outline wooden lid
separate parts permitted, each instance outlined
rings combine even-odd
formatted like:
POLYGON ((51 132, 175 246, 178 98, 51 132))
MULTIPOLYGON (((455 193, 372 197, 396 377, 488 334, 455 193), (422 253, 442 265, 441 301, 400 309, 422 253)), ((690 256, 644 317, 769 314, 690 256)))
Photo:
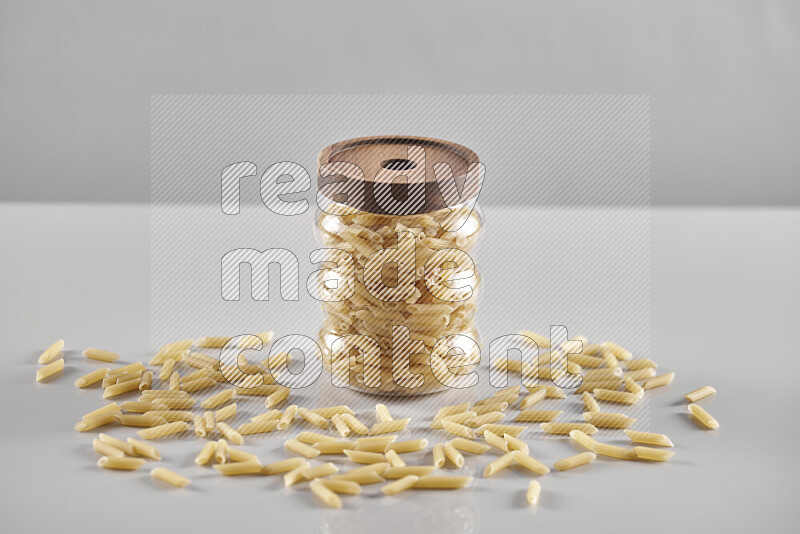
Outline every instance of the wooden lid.
POLYGON ((332 144, 321 151, 318 157, 318 187, 321 194, 328 199, 367 212, 381 214, 408 215, 433 212, 454 205, 454 201, 446 202, 441 190, 448 190, 447 184, 452 184, 451 175, 462 192, 460 200, 465 202, 478 194, 479 188, 463 189, 469 168, 479 163, 478 156, 470 149, 452 142, 429 138, 410 136, 375 136, 351 139, 332 144), (436 164, 448 164, 453 174, 445 171, 446 166, 436 164), (360 191, 354 195, 347 192, 360 191))

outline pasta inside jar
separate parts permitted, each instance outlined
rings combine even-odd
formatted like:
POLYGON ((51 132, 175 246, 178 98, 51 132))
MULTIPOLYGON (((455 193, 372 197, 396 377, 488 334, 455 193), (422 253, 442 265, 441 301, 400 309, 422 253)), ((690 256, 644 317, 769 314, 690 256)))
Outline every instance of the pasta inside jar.
MULTIPOLYGON (((474 323, 481 278, 472 254, 483 227, 483 217, 473 198, 453 207, 427 201, 414 213, 390 214, 367 202, 366 209, 353 210, 352 205, 329 199, 317 216, 317 233, 324 248, 314 260, 324 266, 310 281, 309 288, 322 305, 325 320, 319 334, 324 366, 332 375, 335 385, 352 387, 369 392, 413 395, 454 387, 466 387, 474 383, 470 375, 480 360, 480 339, 474 323), (459 224, 447 225, 456 219, 459 224)), ((368 176, 371 161, 385 160, 386 144, 402 151, 407 144, 425 146, 433 140, 419 138, 379 138, 368 145, 378 156, 370 159, 361 151, 358 162, 368 176)), ((459 163, 451 151, 447 157, 457 173, 459 163)), ((330 158, 330 147, 321 153, 321 163, 330 158)), ((470 154, 474 153, 456 145, 435 141, 448 147, 453 146, 470 154)), ((363 146, 363 140, 354 140, 355 146, 363 146)))

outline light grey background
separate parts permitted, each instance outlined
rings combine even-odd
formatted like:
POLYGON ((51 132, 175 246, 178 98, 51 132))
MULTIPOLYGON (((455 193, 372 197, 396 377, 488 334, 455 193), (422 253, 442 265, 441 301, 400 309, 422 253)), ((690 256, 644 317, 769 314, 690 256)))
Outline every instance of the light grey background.
MULTIPOLYGON (((800 3, 793 1, 523 1, 299 1, 295 2, 231 1, 79 1, 5 0, 0 4, 2 71, 0 78, 0 199, 9 200, 147 201, 149 197, 149 111, 151 94, 350 94, 649 94, 652 98, 652 196, 654 204, 713 204, 799 205, 800 201, 800 110, 796 98, 800 91, 800 3)), ((525 204, 536 195, 523 175, 513 195, 497 190, 482 203, 525 204)))
MULTIPOLYGON (((799 518, 793 490, 798 479, 796 408, 800 400, 795 380, 800 369, 792 336, 799 322, 800 214, 797 209, 654 209, 652 215, 652 341, 649 355, 678 376, 672 386, 651 393, 650 429, 667 433, 676 444, 676 455, 667 465, 600 460, 587 468, 540 477, 544 492, 539 508, 526 508, 522 496, 531 476, 513 470, 491 479, 477 477, 472 490, 457 492, 414 492, 392 498, 378 496, 374 485, 363 496, 346 498, 344 511, 322 509, 305 488, 284 489, 281 480, 271 477, 225 478, 191 463, 201 440, 162 440, 163 464, 194 479, 191 488, 175 491, 154 484, 145 472, 119 473, 100 471, 90 444, 93 433, 78 434, 71 428, 82 414, 101 405, 99 389, 77 390, 71 381, 96 366, 79 355, 80 350, 93 345, 119 351, 127 363, 149 357, 149 210, 148 206, 15 204, 0 208, 0 236, 4 249, 15 253, 4 265, 3 303, 0 330, 4 353, 0 361, 0 415, 7 429, 0 440, 0 511, 8 533, 59 531, 141 533, 144 524, 156 529, 207 532, 269 528, 281 532, 323 533, 494 532, 509 527, 554 532, 583 526, 595 532, 794 532, 799 518), (688 420, 682 394, 707 383, 718 387, 718 396, 703 403, 722 425, 717 432, 701 431, 688 420), (64 376, 49 384, 35 384, 36 356, 49 342, 65 337, 68 363, 64 376)), ((478 320, 486 332, 514 331, 526 322, 537 302, 527 298, 510 298, 500 307, 493 296, 478 320)), ((294 306, 264 306, 264 319, 302 323, 319 314, 317 302, 305 297, 294 306)), ((576 451, 566 440, 541 440, 528 430, 522 436, 547 465, 576 451)), ((244 448, 266 462, 286 457, 280 445, 286 434, 248 438, 244 448)), ((482 252, 487 271, 502 271, 515 244, 509 239, 489 239, 482 252)), ((487 216, 500 234, 531 216, 532 209, 487 207, 487 216)), ((492 295, 506 295, 518 289, 512 276, 495 276, 492 295)), ((317 390, 295 392, 300 405, 316 405, 326 398, 317 390)), ((490 458, 469 458, 464 472, 478 474, 490 458)), ((345 392, 364 414, 373 399, 345 392)), ((611 286, 626 281, 624 272, 605 281, 611 286)), ((409 457, 410 463, 430 462, 429 455, 409 457)), ((116 427, 111 433, 122 437, 133 433, 116 427)), ((247 411, 257 411, 259 402, 250 401, 247 411)), ((427 426, 424 419, 415 421, 415 429, 427 426)), ((406 407, 394 409, 397 416, 407 414, 406 407)), ((437 441, 445 438, 439 430, 431 434, 437 441)))

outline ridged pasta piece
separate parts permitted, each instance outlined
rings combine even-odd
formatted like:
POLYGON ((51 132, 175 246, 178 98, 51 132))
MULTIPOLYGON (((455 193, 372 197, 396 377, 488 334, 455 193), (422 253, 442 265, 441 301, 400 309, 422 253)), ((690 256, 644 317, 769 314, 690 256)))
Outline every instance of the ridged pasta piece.
POLYGON ((121 457, 115 457, 103 456, 98 460, 97 465, 102 468, 114 470, 126 470, 130 471, 139 469, 145 462, 145 460, 139 458, 121 457))
POLYGON ((542 475, 549 473, 550 469, 546 465, 532 457, 522 450, 515 450, 510 453, 512 457, 513 461, 535 474, 542 475))
POLYGON ((475 428, 487 424, 495 423, 501 421, 505 416, 504 412, 497 411, 495 412, 489 412, 485 414, 479 416, 469 421, 468 426, 475 428))
POLYGON ((395 435, 380 435, 369 437, 356 439, 354 449, 370 452, 379 452, 383 453, 387 449, 388 445, 396 440, 397 436, 395 435))
POLYGON ((135 373, 138 371, 145 371, 146 368, 142 362, 136 362, 114 369, 109 372, 107 376, 110 377, 117 377, 127 373, 135 373))
POLYGON ((574 394, 582 394, 586 392, 592 392, 598 388, 615 390, 622 386, 624 380, 617 378, 612 380, 594 381, 585 381, 578 387, 574 390, 574 394))
POLYGON ((463 467, 465 461, 463 455, 455 448, 451 442, 446 442, 444 445, 444 451, 446 459, 452 463, 457 469, 463 467))
POLYGON ((489 445, 494 447, 503 453, 508 452, 508 442, 500 436, 489 430, 485 430, 483 434, 484 438, 489 445))
POLYGON ((444 445, 440 443, 435 445, 432 451, 433 459, 433 463, 436 468, 442 468, 444 465, 446 460, 444 452, 444 445))
POLYGON ((192 392, 197 391, 211 387, 216 385, 216 381, 209 377, 204 377, 194 380, 185 382, 180 385, 182 391, 187 392, 192 392))
POLYGON ((385 462, 386 460, 385 456, 381 453, 362 451, 351 449, 346 449, 342 452, 353 462, 364 464, 371 464, 385 462))
POLYGON ((265 405, 266 409, 271 409, 285 401, 288 397, 290 393, 290 388, 283 388, 268 395, 265 401, 265 405))
POLYGON ((625 388, 631 393, 635 395, 640 399, 644 397, 644 389, 635 381, 629 377, 625 377, 624 382, 625 388))
POLYGON ((213 441, 206 443, 203 447, 200 452, 196 457, 194 461, 196 465, 204 465, 208 464, 211 460, 215 456, 217 443, 213 441))
POLYGON ((669 460, 675 453, 675 452, 663 449, 658 449, 640 446, 633 447, 637 459, 644 460, 662 462, 669 460))
POLYGON ((475 439, 476 435, 476 431, 464 425, 445 420, 442 420, 442 425, 444 430, 451 434, 455 436, 462 437, 470 439, 475 439))
POLYGON ((339 494, 354 495, 358 495, 363 491, 359 483, 347 480, 327 478, 320 478, 318 481, 334 492, 339 494))
POLYGON ((582 398, 586 411, 595 412, 599 412, 600 410, 599 406, 593 396, 588 392, 582 392, 582 398))
POLYGON ((386 451, 393 450, 399 453, 404 453, 413 452, 425 449, 428 445, 428 440, 423 438, 424 439, 418 439, 395 442, 395 441, 387 445, 386 451))
POLYGON ((341 437, 346 437, 350 434, 351 430, 349 426, 343 418, 343 414, 335 414, 331 417, 331 421, 334 427, 341 437))
POLYGON ((460 489, 472 482, 473 477, 469 476, 436 476, 428 475, 420 477, 415 483, 413 487, 415 489, 460 489))
POLYGON ((381 490, 385 495, 394 495, 403 491, 413 488, 416 483, 419 479, 419 476, 410 474, 387 484, 382 487, 381 490))
POLYGON ((85 420, 100 416, 109 415, 109 414, 113 415, 121 411, 121 407, 113 402, 83 415, 81 419, 85 420))
POLYGON ((438 409, 433 418, 434 421, 443 417, 444 417, 464 412, 468 410, 470 406, 471 402, 465 402, 459 404, 441 407, 438 409))
POLYGON ((600 456, 604 456, 624 460, 632 460, 636 459, 636 454, 634 450, 614 445, 604 443, 596 442, 593 449, 594 453, 600 456))
POLYGON ((626 368, 630 370, 636 370, 644 368, 657 368, 658 366, 655 362, 648 358, 640 358, 626 361, 625 364, 626 368))
POLYGON ((307 458, 314 458, 320 454, 319 450, 307 444, 301 442, 295 439, 291 439, 284 442, 284 446, 286 449, 298 454, 307 458))
POLYGON ((119 450, 125 454, 129 456, 136 456, 136 452, 131 444, 127 442, 114 437, 103 433, 98 434, 98 440, 111 446, 119 450))
POLYGON ((376 417, 379 422, 385 422, 390 421, 393 419, 387 407, 383 404, 377 404, 375 408, 376 410, 376 417))
POLYGON ((672 372, 666 374, 647 379, 643 385, 643 389, 647 390, 652 389, 658 387, 663 387, 669 385, 674 379, 676 373, 672 372))
POLYGON ((716 390, 711 386, 703 386, 685 395, 685 399, 690 403, 694 403, 709 396, 716 394, 716 390))
POLYGON ((355 412, 346 405, 340 405, 336 406, 333 406, 314 409, 312 411, 325 418, 330 419, 335 415, 339 415, 346 414, 355 415, 355 412))
MULTIPOLYGON (((410 422, 411 418, 402 418, 378 423, 374 424, 369 431, 369 435, 376 435, 389 433, 400 432, 404 430, 410 422)), ((355 419, 354 416, 343 415, 345 419, 354 431, 358 431, 351 425, 349 417, 355 419)))
POLYGON ((337 441, 326 441, 314 443, 313 447, 320 451, 321 454, 343 454, 345 450, 355 449, 355 443, 352 441, 337 441))
POLYGON ((82 376, 75 380, 74 385, 79 388, 85 388, 93 385, 101 381, 111 369, 107 368, 99 368, 87 374, 82 376))
POLYGON ((434 419, 431 425, 432 428, 440 429, 443 428, 442 421, 448 421, 469 426, 477 417, 477 413, 473 411, 467 411, 443 417, 438 419, 434 419))
POLYGON ((504 454, 487 465, 484 470, 484 477, 488 478, 505 469, 509 467, 512 463, 514 459, 513 451, 504 454))
POLYGON ((126 441, 130 444, 134 451, 137 455, 158 461, 162 459, 160 451, 155 447, 147 443, 142 442, 131 437, 128 437, 126 441))
POLYGON ((305 480, 302 474, 310 465, 307 461, 299 467, 298 467, 285 473, 283 477, 284 479, 284 486, 288 487, 305 480))
POLYGON ((673 447, 674 445, 672 441, 664 434, 652 433, 639 431, 625 430, 625 432, 629 439, 635 443, 639 443, 652 446, 673 447))
POLYGON ((152 410, 144 413, 145 416, 158 417, 163 417, 167 422, 182 421, 188 422, 193 420, 193 415, 191 411, 169 410, 152 410))
POLYGON ((639 401, 639 397, 632 393, 612 390, 601 388, 593 389, 596 400, 602 400, 608 402, 632 405, 639 401))
POLYGON ((482 454, 491 448, 489 445, 474 441, 464 438, 458 437, 450 440, 450 444, 456 449, 460 451, 468 452, 472 454, 482 454))
POLYGON ((244 443, 244 439, 242 435, 226 423, 222 422, 217 422, 217 428, 220 432, 228 441, 237 445, 241 445, 244 443))
POLYGON ((63 371, 64 367, 64 359, 60 358, 47 364, 43 367, 37 369, 36 377, 36 381, 40 382, 52 377, 59 373, 63 371))
POLYGON ((598 412, 584 412, 583 416, 586 421, 596 427, 603 428, 623 429, 628 427, 636 421, 636 418, 631 418, 624 414, 620 413, 598 412))
POLYGON ((325 418, 311 411, 306 408, 300 407, 297 412, 298 415, 307 422, 319 428, 326 429, 330 428, 330 422, 325 418))
POLYGON ((93 430, 93 429, 110 424, 116 421, 120 414, 109 413, 88 417, 84 416, 84 419, 75 425, 75 430, 82 432, 93 430))
POLYGON ((585 452, 559 460, 554 463, 554 467, 556 470, 563 471, 571 469, 588 464, 596 459, 596 455, 591 452, 585 452))
POLYGON ((183 421, 177 421, 145 429, 138 431, 137 434, 143 439, 156 439, 183 432, 190 430, 189 424, 183 421))
POLYGON ((328 441, 336 441, 336 438, 326 435, 320 434, 313 432, 305 431, 298 434, 294 439, 312 445, 319 442, 328 441))
POLYGON ((531 393, 521 401, 520 406, 520 410, 524 410, 536 403, 544 399, 547 395, 547 388, 541 388, 531 393))
POLYGON ((92 442, 93 449, 102 456, 115 457, 122 457, 126 455, 122 451, 111 445, 103 442, 96 438, 92 442))
POLYGON ((142 373, 139 383, 138 389, 141 391, 149 390, 152 386, 153 376, 153 372, 148 370, 142 373))
POLYGON ((207 398, 201 402, 200 406, 204 409, 211 410, 220 406, 228 402, 234 398, 236 394, 235 389, 226 389, 207 398))
POLYGON ((227 441, 224 439, 220 439, 216 441, 215 460, 217 464, 223 464, 227 463, 229 458, 228 454, 229 448, 227 441))
POLYGON ((527 427, 519 425, 497 424, 487 424, 480 427, 476 430, 476 434, 483 434, 487 430, 499 435, 502 434, 509 434, 517 438, 527 427))
POLYGON ((555 422, 549 422, 547 423, 541 423, 540 428, 545 432, 551 434, 569 435, 572 430, 579 430, 588 435, 596 434, 597 429, 594 425, 587 423, 577 423, 565 422, 561 423, 555 422))
POLYGON ((202 416, 198 414, 193 417, 194 434, 198 437, 206 437, 208 433, 205 428, 205 424, 202 416))
MULTIPOLYGON (((509 402, 500 400, 500 401, 485 403, 473 406, 470 411, 465 413, 474 413, 476 417, 491 412, 505 412, 509 406, 509 402)), ((454 416, 450 417, 444 418, 441 420, 450 420, 457 421, 454 416)))
POLYGON ((182 488, 190 484, 190 479, 172 471, 162 467, 158 467, 151 470, 150 473, 151 477, 176 487, 182 488))
POLYGON ((220 474, 227 476, 249 475, 260 474, 263 467, 259 461, 243 461, 221 464, 217 464, 213 466, 220 474))
POLYGON ((266 412, 250 418, 250 422, 262 422, 270 420, 278 420, 283 413, 279 410, 275 409, 271 409, 266 412))
POLYGON ((298 457, 294 457, 288 459, 277 461, 263 466, 261 471, 262 475, 270 475, 281 474, 289 472, 305 466, 309 466, 309 464, 305 459, 298 457))
POLYGON ((297 405, 291 405, 286 408, 281 416, 278 421, 277 428, 279 430, 285 430, 290 427, 294 420, 297 413, 298 407, 297 405))
POLYGON ((119 354, 113 352, 100 349, 92 348, 88 348, 83 351, 83 355, 87 358, 98 361, 109 362, 113 362, 120 358, 119 354))
POLYGON ((385 458, 389 463, 391 467, 402 467, 406 465, 406 464, 399 455, 396 451, 390 450, 385 453, 385 458))
POLYGON ((564 412, 561 410, 522 410, 513 421, 520 422, 549 422, 555 419, 564 412))
POLYGON ((514 436, 504 432, 503 438, 508 444, 508 451, 518 450, 523 452, 527 454, 530 452, 529 446, 523 441, 514 436))
POLYGON ((247 462, 251 461, 260 462, 257 455, 232 447, 228 446, 228 457, 231 462, 247 462))
POLYGON ((283 386, 270 384, 264 384, 254 387, 238 387, 234 388, 237 396, 268 396, 285 388, 283 386))
POLYGON ((707 411, 697 404, 692 403, 687 406, 692 415, 704 426, 709 429, 713 430, 718 429, 720 425, 716 419, 707 412, 707 411))
POLYGON ((540 499, 541 491, 541 486, 539 482, 533 479, 530 483, 526 492, 526 500, 528 504, 534 506, 538 505, 540 499))
POLYGON ((64 346, 64 340, 62 339, 55 342, 42 352, 38 358, 38 363, 43 365, 48 364, 52 362, 57 359, 63 350, 64 346))
POLYGON ((656 372, 655 368, 643 368, 637 370, 629 371, 623 374, 623 379, 627 377, 632 379, 636 381, 645 380, 655 376, 656 372))
POLYGON ((310 483, 309 487, 314 494, 327 506, 331 508, 338 509, 342 507, 342 502, 340 497, 334 492, 318 480, 314 480, 310 483))
POLYGON ((213 431, 216 427, 216 421, 214 413, 215 412, 207 411, 203 413, 203 418, 206 430, 209 433, 213 431))

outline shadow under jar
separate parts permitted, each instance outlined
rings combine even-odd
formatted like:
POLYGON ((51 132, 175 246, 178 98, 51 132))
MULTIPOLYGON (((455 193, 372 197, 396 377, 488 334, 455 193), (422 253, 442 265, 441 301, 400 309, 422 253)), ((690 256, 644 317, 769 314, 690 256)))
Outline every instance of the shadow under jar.
POLYGON ((474 323, 481 278, 472 254, 483 227, 483 217, 476 203, 484 172, 475 152, 455 143, 420 137, 383 136, 354 139, 333 144, 319 153, 317 235, 324 248, 313 261, 322 263, 322 268, 311 280, 309 288, 322 305, 325 320, 319 334, 324 366, 333 376, 334 384, 368 392, 413 395, 471 385, 469 375, 480 360, 480 339, 474 323))

